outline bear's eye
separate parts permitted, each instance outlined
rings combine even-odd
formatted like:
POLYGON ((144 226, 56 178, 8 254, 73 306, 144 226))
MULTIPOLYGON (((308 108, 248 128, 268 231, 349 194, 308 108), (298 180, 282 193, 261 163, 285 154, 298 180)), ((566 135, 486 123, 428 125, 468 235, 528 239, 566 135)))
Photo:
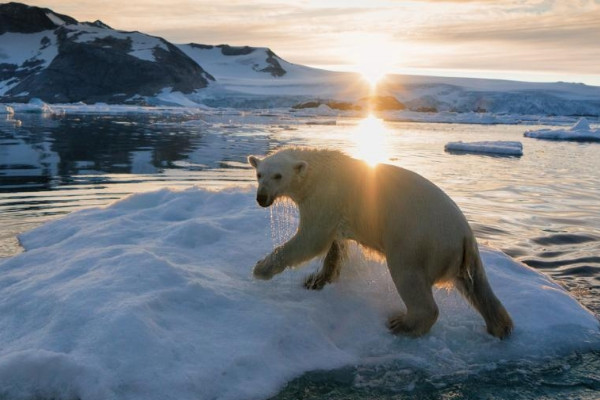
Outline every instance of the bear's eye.
POLYGON ((257 173, 256 175, 259 180, 262 176, 262 174, 261 173, 257 173))
POLYGON ((279 180, 283 177, 282 176, 280 173, 276 173, 278 174, 273 175, 273 179, 278 180, 279 180))

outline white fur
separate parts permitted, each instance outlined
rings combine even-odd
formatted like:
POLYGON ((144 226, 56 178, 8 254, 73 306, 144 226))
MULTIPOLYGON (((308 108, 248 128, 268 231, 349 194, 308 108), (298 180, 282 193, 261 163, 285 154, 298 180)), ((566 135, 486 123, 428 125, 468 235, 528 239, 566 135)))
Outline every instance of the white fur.
MULTIPOLYGON (((270 206, 277 197, 288 197, 298 205, 300 216, 299 228, 292 238, 255 265, 254 276, 260 279, 269 279, 288 267, 298 265, 328 251, 332 246, 345 240, 353 240, 385 256, 394 282, 407 307, 407 313, 389 321, 393 332, 419 335, 428 331, 437 318, 437 308, 430 289, 435 283, 453 282, 459 279, 464 293, 480 311, 488 323, 488 330, 496 330, 495 336, 504 337, 511 331, 507 321, 503 321, 504 328, 494 327, 493 316, 504 310, 487 284, 474 237, 467 221, 457 206, 442 190, 421 176, 405 169, 389 165, 370 166, 337 151, 295 148, 288 148, 277 152, 261 160, 253 156, 248 157, 250 164, 256 168, 258 181, 257 199, 262 207, 270 206), (481 281, 478 293, 472 294, 473 280, 467 281, 474 272, 481 281)), ((329 269, 336 269, 336 259, 331 259, 329 269)), ((331 257, 337 257, 343 246, 331 257)))

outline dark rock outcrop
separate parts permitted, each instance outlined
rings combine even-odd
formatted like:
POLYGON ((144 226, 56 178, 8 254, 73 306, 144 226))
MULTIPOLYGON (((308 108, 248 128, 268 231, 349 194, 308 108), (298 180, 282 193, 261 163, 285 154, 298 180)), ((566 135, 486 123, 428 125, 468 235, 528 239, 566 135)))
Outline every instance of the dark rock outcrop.
POLYGON ((270 65, 266 67, 259 70, 262 72, 266 72, 269 73, 273 76, 278 77, 285 75, 286 71, 282 67, 278 60, 279 57, 275 56, 277 55, 269 49, 267 49, 267 56, 266 63, 270 65))
POLYGON ((256 50, 256 48, 248 46, 231 46, 224 44, 221 45, 215 46, 221 49, 221 53, 226 56, 234 56, 245 55, 250 54, 256 50))
POLYGON ((344 111, 351 111, 370 110, 375 111, 398 110, 402 110, 407 109, 405 105, 392 96, 371 96, 360 99, 357 103, 347 102, 314 100, 296 104, 291 107, 294 109, 316 108, 323 104, 328 106, 329 108, 344 111))
POLYGON ((327 106, 332 109, 343 111, 359 111, 363 108, 359 105, 348 102, 332 101, 321 101, 317 100, 315 101, 311 101, 295 104, 291 108, 296 110, 301 109, 317 108, 323 104, 327 106))
MULTIPOLYGON (((279 61, 280 59, 273 51, 267 48, 262 50, 266 52, 267 57, 264 61, 268 64, 263 69, 258 66, 253 66, 256 71, 268 73, 275 77, 280 77, 286 74, 287 72, 281 65, 279 61)), ((260 49, 259 48, 247 46, 231 46, 223 44, 215 47, 220 48, 223 55, 228 56, 238 56, 251 54, 260 49)))
POLYGON ((393 96, 371 96, 366 98, 361 99, 361 103, 362 102, 366 103, 369 109, 378 111, 395 110, 403 110, 407 107, 393 96))
POLYGON ((58 14, 47 8, 32 7, 19 3, 12 2, 10 3, 0 4, 0 35, 7 32, 26 33, 34 33, 54 29, 58 26, 47 14, 53 14, 68 24, 74 24, 78 22, 69 16, 58 14))

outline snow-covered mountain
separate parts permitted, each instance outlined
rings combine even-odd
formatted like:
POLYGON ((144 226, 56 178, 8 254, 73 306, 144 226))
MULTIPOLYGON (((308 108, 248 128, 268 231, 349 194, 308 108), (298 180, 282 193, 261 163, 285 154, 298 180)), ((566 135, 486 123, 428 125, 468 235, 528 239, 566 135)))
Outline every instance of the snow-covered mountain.
MULTIPOLYGON (((239 77, 246 76, 250 78, 259 78, 263 77, 265 73, 275 77, 285 76, 292 65, 286 62, 280 58, 268 48, 260 48, 245 46, 239 47, 235 47, 227 45, 209 45, 190 43, 190 44, 177 46, 199 64, 205 65, 208 69, 212 69, 219 72, 221 76, 230 76, 239 77)), ((299 67, 302 69, 308 69, 305 67, 299 67)))
POLYGON ((375 96, 368 83, 355 73, 328 71, 290 63, 266 47, 190 44, 175 45, 163 39, 138 32, 117 31, 99 21, 81 23, 72 18, 50 10, 17 3, 0 4, 0 102, 25 102, 37 97, 49 103, 84 102, 129 103, 181 105, 205 105, 252 108, 329 105, 341 109, 365 108, 404 110, 408 112, 436 112, 555 115, 562 116, 600 116, 600 88, 576 83, 531 83, 499 80, 396 75, 390 75, 378 85, 375 96))
POLYGON ((99 21, 92 23, 80 23, 73 19, 50 10, 17 3, 0 4, 0 101, 27 101, 35 96, 47 102, 95 102, 100 101, 117 103, 134 100, 141 96, 152 96, 166 88, 186 93, 205 87, 214 78, 172 44, 163 39, 136 32, 125 32, 114 30, 99 21))
POLYGON ((236 47, 225 45, 215 46, 191 43, 177 46, 186 54, 200 65, 215 78, 215 82, 198 94, 197 100, 215 105, 230 105, 267 107, 271 105, 288 106, 307 99, 317 98, 324 99, 342 99, 354 101, 369 94, 369 85, 355 73, 337 72, 313 68, 288 62, 277 55, 269 48, 244 46, 236 47))
POLYGON ((486 79, 429 77, 425 76, 404 76, 396 75, 390 77, 382 86, 382 90, 393 95, 411 110, 438 112, 446 111, 457 112, 484 112, 500 114, 569 115, 581 115, 600 116, 600 88, 581 84, 560 82, 552 83, 536 83, 486 79))

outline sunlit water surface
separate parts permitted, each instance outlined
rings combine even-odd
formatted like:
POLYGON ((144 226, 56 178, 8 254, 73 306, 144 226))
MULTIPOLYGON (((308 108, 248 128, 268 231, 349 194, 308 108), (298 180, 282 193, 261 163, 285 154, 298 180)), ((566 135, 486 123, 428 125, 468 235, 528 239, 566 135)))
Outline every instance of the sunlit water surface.
MULTIPOLYGON (((343 150, 370 163, 387 162, 413 170, 427 177, 448 192, 468 217, 480 242, 497 248, 523 262, 548 274, 571 291, 581 302, 598 315, 600 311, 600 144, 539 141, 522 137, 524 130, 537 128, 514 125, 476 125, 385 122, 372 118, 362 120, 303 117, 291 114, 248 114, 233 112, 189 117, 147 116, 67 116, 47 118, 37 115, 20 115, 0 121, 0 258, 21 252, 16 235, 74 210, 108 204, 129 194, 166 187, 183 188, 192 186, 211 187, 252 184, 254 176, 245 161, 248 154, 263 154, 284 145, 326 146, 343 150), (457 141, 516 140, 524 144, 524 157, 518 158, 444 153, 445 143, 457 141)), ((359 366, 330 372, 310 373, 290 383, 277 397, 282 399, 331 398, 505 399, 553 398, 600 399, 600 354, 586 353, 550 360, 545 363, 523 363, 476 375, 461 374, 438 381, 419 372, 389 365, 384 368, 359 366)), ((285 240, 281 232, 293 229, 281 215, 273 215, 274 243, 285 240)), ((289 207, 280 206, 274 213, 293 213, 289 207)))

